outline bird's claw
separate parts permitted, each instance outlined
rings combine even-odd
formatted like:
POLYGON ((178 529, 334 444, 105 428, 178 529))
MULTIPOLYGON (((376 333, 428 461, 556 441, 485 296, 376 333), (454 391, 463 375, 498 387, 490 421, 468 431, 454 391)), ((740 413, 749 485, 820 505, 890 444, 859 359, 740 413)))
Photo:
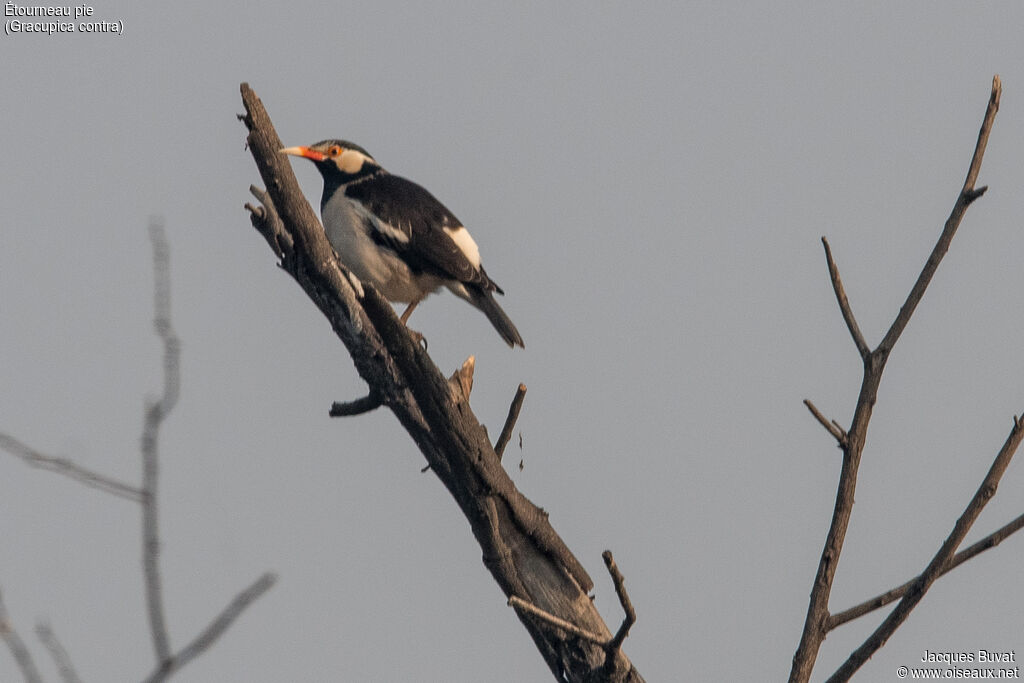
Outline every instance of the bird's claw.
POLYGON ((424 351, 427 351, 428 345, 426 338, 423 334, 410 328, 407 328, 408 332, 413 338, 419 346, 421 346, 424 351))

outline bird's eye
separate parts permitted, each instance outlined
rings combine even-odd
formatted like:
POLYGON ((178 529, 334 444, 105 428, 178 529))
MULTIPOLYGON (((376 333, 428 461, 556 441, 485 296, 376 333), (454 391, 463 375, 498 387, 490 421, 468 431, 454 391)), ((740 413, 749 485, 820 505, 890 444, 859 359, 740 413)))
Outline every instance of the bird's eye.
POLYGON ((342 152, 341 146, 334 145, 329 148, 328 153, 331 157, 335 157, 339 156, 342 152))

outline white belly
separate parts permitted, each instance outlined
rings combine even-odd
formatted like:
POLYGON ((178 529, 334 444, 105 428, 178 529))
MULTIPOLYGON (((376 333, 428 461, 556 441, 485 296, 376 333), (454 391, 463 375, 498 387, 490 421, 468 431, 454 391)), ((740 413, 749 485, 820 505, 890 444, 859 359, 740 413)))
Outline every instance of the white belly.
POLYGON ((413 273, 405 263, 391 250, 377 244, 372 240, 364 222, 361 209, 343 197, 337 197, 322 209, 322 217, 327 238, 337 253, 342 264, 362 282, 370 284, 389 301, 405 303, 420 299, 427 294, 436 290, 442 284, 442 280, 434 275, 413 273))

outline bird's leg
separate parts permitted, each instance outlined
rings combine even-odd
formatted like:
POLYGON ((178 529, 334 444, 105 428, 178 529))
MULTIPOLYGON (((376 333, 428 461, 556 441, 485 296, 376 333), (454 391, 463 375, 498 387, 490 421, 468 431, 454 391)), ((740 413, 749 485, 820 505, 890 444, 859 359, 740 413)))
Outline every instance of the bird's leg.
POLYGON ((407 325, 407 321, 413 311, 422 300, 423 296, 410 302, 406 309, 401 316, 400 319, 403 324, 407 325))
POLYGON ((410 333, 425 350, 427 349, 427 343, 425 337, 420 333, 408 327, 407 321, 413 311, 423 298, 422 296, 410 302, 406 309, 400 317, 401 322, 405 325, 410 333))

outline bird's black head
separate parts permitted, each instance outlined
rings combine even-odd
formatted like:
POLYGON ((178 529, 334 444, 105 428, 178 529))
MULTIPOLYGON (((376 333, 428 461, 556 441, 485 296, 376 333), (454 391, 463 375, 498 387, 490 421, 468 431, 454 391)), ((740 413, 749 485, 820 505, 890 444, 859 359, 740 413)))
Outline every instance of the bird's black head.
POLYGON ((379 172, 382 168, 365 149, 354 143, 336 139, 328 139, 309 146, 303 146, 284 148, 281 152, 309 159, 315 163, 325 180, 334 184, 342 185, 364 176, 379 172))

